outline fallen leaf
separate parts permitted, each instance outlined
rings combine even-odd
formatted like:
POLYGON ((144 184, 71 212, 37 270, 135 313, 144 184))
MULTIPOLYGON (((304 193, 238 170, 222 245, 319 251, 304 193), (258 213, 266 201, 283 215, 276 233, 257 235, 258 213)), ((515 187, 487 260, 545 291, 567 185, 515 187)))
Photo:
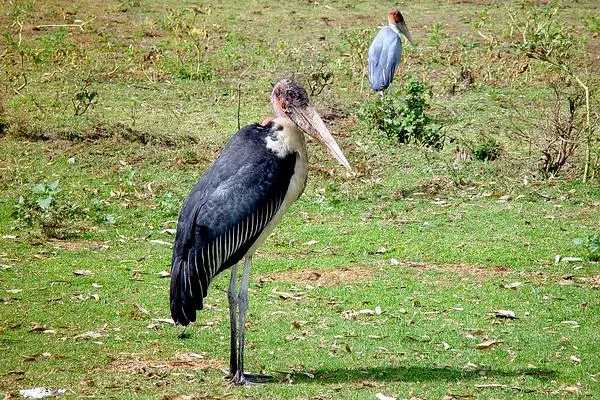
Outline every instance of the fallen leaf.
POLYGON ((19 236, 13 235, 3 235, 2 238, 5 239, 15 239, 19 236))
POLYGON ((442 344, 445 350, 447 350, 451 349, 451 347, 448 343, 444 342, 442 342, 442 344))
POLYGON ((38 325, 35 325, 35 326, 29 329, 28 332, 36 332, 34 333, 43 332, 47 330, 48 329, 44 326, 38 325))
POLYGON ((166 271, 163 270, 158 273, 159 276, 163 278, 170 277, 170 272, 166 271))
POLYGON ((522 284, 521 282, 514 282, 507 284, 503 285, 504 288, 509 289, 515 289, 519 288, 522 284))
POLYGON ((6 292, 9 293, 14 294, 24 291, 21 289, 7 289, 6 292))
POLYGON ((561 257, 560 260, 560 262, 582 262, 583 260, 582 258, 576 257, 561 257))
POLYGON ((475 348, 481 350, 488 349, 497 344, 499 344, 503 342, 504 341, 492 340, 487 340, 476 344, 475 348))
POLYGON ((509 386, 505 384, 476 384, 475 387, 478 388, 508 388, 509 386))
POLYGON ((23 397, 29 399, 39 399, 51 397, 57 397, 63 395, 66 391, 66 389, 57 389, 53 390, 51 389, 47 389, 43 387, 37 387, 39 388, 23 389, 18 392, 23 397))
POLYGON ((517 318, 515 313, 511 310, 495 310, 494 313, 495 313, 495 317, 500 318, 515 319, 517 318))
POLYGON ((400 264, 399 260, 395 259, 396 258, 391 258, 390 260, 390 264, 396 266, 400 264))
POLYGON ((87 340, 91 338, 97 338, 102 336, 102 334, 97 332, 89 331, 84 333, 76 335, 73 339, 82 339, 87 340))
POLYGON ((304 295, 302 294, 293 294, 285 292, 281 292, 273 290, 272 293, 277 295, 282 299, 286 300, 289 299, 300 300, 302 299, 304 295))
POLYGON ((580 363, 581 361, 581 359, 575 355, 571 355, 570 358, 571 361, 575 363, 580 363))
POLYGON ((170 318, 153 318, 152 320, 153 322, 157 322, 166 323, 171 325, 175 325, 175 322, 170 318))
POLYGON ((94 274, 94 273, 88 270, 77 270, 73 271, 74 274, 80 276, 93 276, 94 274))
POLYGON ((465 371, 474 371, 478 369, 479 369, 479 367, 478 365, 471 362, 469 362, 464 366, 461 368, 465 371))
POLYGON ((162 229, 161 233, 172 234, 170 235, 176 234, 176 229, 168 228, 163 230, 162 229))
POLYGON ((373 310, 368 309, 356 310, 347 310, 343 312, 342 313, 343 318, 348 319, 353 319, 355 318, 359 315, 378 315, 382 313, 381 307, 379 306, 375 306, 377 307, 373 310))
POLYGON ((172 247, 173 244, 170 242, 168 242, 163 240, 157 239, 152 240, 148 241, 153 244, 166 245, 164 246, 172 247))
POLYGON ((91 283, 92 287, 96 288, 99 289, 97 288, 102 288, 102 285, 101 285, 97 283, 92 283, 92 285, 91 283))
POLYGON ((580 387, 576 385, 571 385, 573 386, 568 386, 563 388, 563 391, 568 392, 566 393, 574 394, 578 395, 581 394, 581 389, 580 387))
POLYGON ((378 393, 374 396, 379 400, 396 400, 396 398, 394 397, 387 396, 381 393, 378 393))
POLYGON ((318 243, 319 242, 315 240, 311 240, 302 244, 305 246, 312 246, 318 243))

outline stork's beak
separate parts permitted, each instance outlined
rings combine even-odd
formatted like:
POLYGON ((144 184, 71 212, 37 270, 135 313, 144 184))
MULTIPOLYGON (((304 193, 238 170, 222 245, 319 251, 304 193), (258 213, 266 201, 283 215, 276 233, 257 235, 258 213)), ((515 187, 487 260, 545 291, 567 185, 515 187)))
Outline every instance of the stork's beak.
POLYGON ((410 43, 414 45, 411 35, 405 23, 403 22, 397 22, 396 25, 399 30, 407 39, 410 43))
POLYGON ((336 160, 349 170, 351 170, 351 167, 340 148, 315 109, 309 105, 305 107, 299 107, 293 106, 288 109, 287 116, 305 133, 312 137, 325 147, 326 147, 336 160))

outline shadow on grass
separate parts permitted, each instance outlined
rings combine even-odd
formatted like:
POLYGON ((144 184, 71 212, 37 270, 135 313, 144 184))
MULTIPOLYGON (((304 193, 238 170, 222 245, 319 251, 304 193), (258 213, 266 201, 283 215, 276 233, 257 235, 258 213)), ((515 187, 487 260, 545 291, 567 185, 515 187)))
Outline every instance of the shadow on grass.
MULTIPOLYGON (((290 376, 294 382, 303 382, 336 383, 353 382, 369 380, 374 381, 410 381, 414 382, 429 381, 456 380, 473 380, 481 378, 480 370, 468 371, 455 368, 431 367, 420 367, 400 366, 398 367, 367 368, 355 369, 321 369, 313 372, 314 378, 306 374, 300 373, 295 373, 290 376)), ((513 370, 515 371, 485 369, 485 377, 514 377, 526 375, 545 380, 553 378, 557 375, 555 371, 547 370, 513 370)))

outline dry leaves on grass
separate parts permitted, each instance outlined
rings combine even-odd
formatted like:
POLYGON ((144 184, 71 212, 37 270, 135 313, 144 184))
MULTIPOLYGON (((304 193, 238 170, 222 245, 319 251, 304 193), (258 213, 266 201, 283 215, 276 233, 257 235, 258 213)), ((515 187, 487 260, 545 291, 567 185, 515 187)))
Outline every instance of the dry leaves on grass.
POLYGON ((342 268, 320 269, 314 268, 297 271, 286 271, 264 275, 259 278, 261 283, 271 282, 290 281, 300 284, 324 287, 328 287, 347 282, 351 282, 369 279, 375 273, 374 269, 359 267, 344 267, 342 268))
POLYGON ((162 372, 169 372, 179 370, 199 370, 203 371, 219 369, 223 367, 222 363, 218 360, 207 358, 204 353, 180 353, 176 354, 170 359, 162 359, 150 358, 141 354, 131 353, 119 353, 118 357, 109 364, 111 368, 120 372, 139 372, 144 373, 150 369, 162 372))
POLYGON ((342 317, 349 320, 354 319, 360 315, 379 315, 383 312, 382 311, 380 306, 376 306, 374 310, 369 309, 353 310, 347 310, 343 312, 342 313, 342 317))
POLYGON ((475 348, 479 350, 482 350, 489 349, 498 344, 503 343, 503 341, 501 340, 495 340, 491 339, 493 340, 486 340, 475 345, 475 348))

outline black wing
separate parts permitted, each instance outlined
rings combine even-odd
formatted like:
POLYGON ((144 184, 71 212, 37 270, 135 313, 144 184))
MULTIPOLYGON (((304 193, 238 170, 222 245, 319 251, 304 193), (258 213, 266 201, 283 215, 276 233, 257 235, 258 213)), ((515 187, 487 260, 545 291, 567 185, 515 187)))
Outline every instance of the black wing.
POLYGON ((246 126, 233 136, 213 165, 207 170, 185 200, 179 218, 172 260, 170 298, 171 315, 175 322, 186 325, 196 320, 196 310, 201 310, 210 282, 214 276, 240 261, 251 247, 282 204, 294 171, 296 158, 295 153, 281 159, 266 148, 266 139, 272 124, 265 126, 257 125, 246 126))

